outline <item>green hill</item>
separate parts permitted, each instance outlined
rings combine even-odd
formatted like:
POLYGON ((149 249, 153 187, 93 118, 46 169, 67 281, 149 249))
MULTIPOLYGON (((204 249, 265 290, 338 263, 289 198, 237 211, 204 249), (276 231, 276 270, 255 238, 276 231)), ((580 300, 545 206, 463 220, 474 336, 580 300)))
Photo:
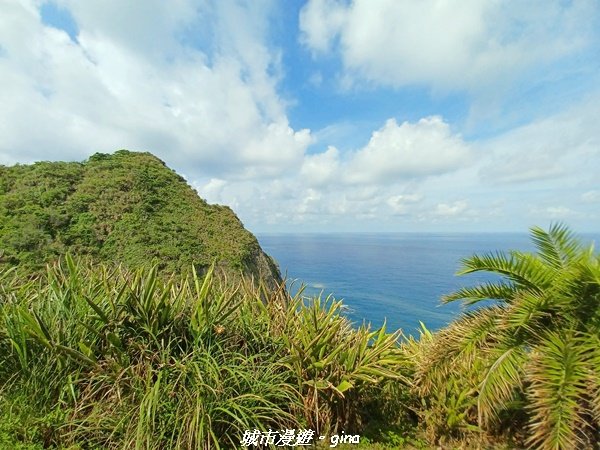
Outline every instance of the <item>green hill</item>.
POLYGON ((30 165, 0 166, 0 264, 17 265, 34 271, 67 252, 87 256, 102 262, 118 262, 130 267, 136 267, 156 260, 163 272, 187 271, 193 262, 200 272, 215 261, 228 272, 241 272, 261 278, 269 283, 279 280, 279 272, 272 260, 263 253, 256 239, 244 226, 229 207, 206 204, 183 179, 152 154, 120 150, 111 155, 97 153, 84 162, 40 162, 30 165))

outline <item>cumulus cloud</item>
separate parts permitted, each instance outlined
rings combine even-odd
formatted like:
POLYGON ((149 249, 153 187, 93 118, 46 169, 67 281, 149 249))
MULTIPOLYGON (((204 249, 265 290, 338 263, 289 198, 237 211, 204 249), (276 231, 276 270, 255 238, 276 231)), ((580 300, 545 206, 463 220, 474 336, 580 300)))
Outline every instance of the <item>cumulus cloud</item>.
POLYGON ((449 125, 437 116, 424 118, 413 124, 406 122, 398 125, 395 119, 389 119, 382 128, 374 132, 368 144, 354 154, 348 163, 346 179, 351 183, 369 182, 388 182, 395 179, 404 178, 422 177, 451 171, 468 162, 469 151, 467 146, 460 136, 452 134, 449 125))
POLYGON ((222 194, 227 185, 227 181, 222 179, 212 178, 204 185, 199 185, 196 181, 193 185, 198 192, 207 202, 212 203, 223 203, 223 199, 222 194))
POLYGON ((239 205, 241 215, 253 222, 264 222, 263 218, 268 217, 268 226, 296 226, 311 227, 332 226, 341 229, 367 223, 379 227, 389 227, 393 220, 401 219, 409 223, 433 218, 454 220, 467 210, 467 200, 442 202, 450 192, 434 193, 428 201, 426 191, 429 182, 465 169, 471 165, 472 152, 459 134, 453 133, 449 126, 441 117, 433 116, 416 121, 399 124, 393 119, 388 120, 381 128, 374 130, 368 143, 362 148, 343 152, 331 146, 321 153, 306 154, 298 171, 282 179, 266 182, 243 180, 225 185, 219 180, 212 179, 199 186, 199 193, 231 205, 239 205))
POLYGON ((329 146, 325 152, 306 155, 301 166, 300 175, 305 183, 310 186, 341 185, 386 185, 451 172, 469 163, 470 151, 468 146, 459 135, 452 132, 449 126, 440 116, 425 117, 415 123, 405 122, 399 125, 394 118, 390 119, 379 129, 373 132, 367 145, 355 151, 347 151, 342 154, 336 147, 329 146))
POLYGON ((345 7, 336 0, 316 0, 308 3, 301 11, 299 19, 300 23, 300 28, 303 32, 301 36, 301 41, 310 48, 316 51, 323 52, 329 50, 333 42, 346 20, 347 11, 345 7))
POLYGON ((599 11, 595 1, 564 2, 557 0, 541 2, 494 2, 483 0, 465 0, 458 2, 442 2, 435 0, 387 0, 375 2, 368 0, 310 0, 304 7, 300 15, 301 41, 315 53, 324 53, 335 49, 342 58, 347 77, 363 79, 391 86, 426 84, 445 89, 471 89, 504 81, 537 64, 548 64, 577 52, 589 43, 599 11))
POLYGON ((191 175, 209 174, 236 178, 275 177, 300 164, 312 137, 308 130, 295 130, 289 125, 284 102, 277 93, 277 53, 269 50, 264 38, 268 24, 265 4, 246 6, 231 2, 197 3, 179 0, 167 5, 154 0, 149 7, 140 8, 134 1, 103 1, 73 2, 64 0, 59 3, 73 16, 79 30, 75 42, 65 31, 43 24, 38 2, 17 2, 5 4, 0 20, 0 37, 5 54, 0 59, 0 82, 4 87, 0 93, 0 162, 12 163, 16 154, 21 162, 42 159, 81 159, 96 151, 111 152, 119 148, 152 151, 175 167, 183 167, 191 175), (211 51, 188 44, 179 34, 192 22, 203 20, 212 24, 216 41, 207 46, 211 51))
POLYGON ((339 151, 334 147, 330 146, 325 152, 316 154, 308 155, 304 158, 303 164, 300 171, 300 175, 305 182, 311 186, 322 186, 328 183, 334 182, 337 176, 339 176, 339 168, 340 164, 339 159, 339 151))

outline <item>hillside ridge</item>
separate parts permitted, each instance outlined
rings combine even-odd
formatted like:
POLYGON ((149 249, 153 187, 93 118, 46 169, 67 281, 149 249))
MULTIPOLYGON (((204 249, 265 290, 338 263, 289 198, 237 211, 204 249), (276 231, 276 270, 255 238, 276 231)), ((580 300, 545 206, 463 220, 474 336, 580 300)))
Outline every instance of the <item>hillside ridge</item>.
POLYGON ((278 268, 271 258, 263 252, 255 236, 250 233, 229 207, 209 204, 198 195, 182 177, 151 153, 119 150, 112 154, 95 153, 85 162, 38 162, 28 165, 0 166, 0 264, 18 265, 33 270, 41 269, 49 262, 68 252, 100 261, 121 263, 130 267, 138 267, 154 260, 165 273, 187 271, 193 264, 201 273, 214 262, 227 272, 241 272, 273 285, 281 279, 278 268))

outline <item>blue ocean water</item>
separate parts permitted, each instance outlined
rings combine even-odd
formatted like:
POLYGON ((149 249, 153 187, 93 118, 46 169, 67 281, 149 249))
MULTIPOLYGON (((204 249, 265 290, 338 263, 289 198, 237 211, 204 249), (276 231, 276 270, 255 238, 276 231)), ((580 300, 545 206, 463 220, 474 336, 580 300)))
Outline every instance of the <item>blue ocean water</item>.
MULTIPOLYGON (((259 234, 258 239, 263 249, 277 261, 283 274, 290 280, 296 280, 291 289, 296 291, 302 282, 306 285, 305 295, 332 294, 337 299, 342 299, 349 309, 347 316, 356 323, 369 322, 377 328, 386 320, 388 330, 402 329, 406 334, 416 334, 420 320, 430 329, 435 330, 449 324, 460 312, 462 307, 459 303, 441 304, 441 297, 454 291, 462 286, 477 284, 487 280, 493 280, 492 276, 478 273, 459 277, 455 276, 462 258, 489 252, 513 250, 533 251, 534 247, 527 234, 493 233, 470 234, 364 233, 340 233, 330 234, 259 234)), ((592 241, 592 236, 581 237, 584 242, 592 241)))

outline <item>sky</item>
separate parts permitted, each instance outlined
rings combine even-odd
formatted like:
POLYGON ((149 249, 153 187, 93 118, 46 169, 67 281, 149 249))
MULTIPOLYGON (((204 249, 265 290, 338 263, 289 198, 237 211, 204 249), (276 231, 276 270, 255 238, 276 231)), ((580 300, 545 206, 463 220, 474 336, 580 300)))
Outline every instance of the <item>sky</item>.
POLYGON ((248 229, 256 233, 360 231, 373 232, 437 232, 526 231, 529 226, 563 222, 580 232, 600 232, 600 0, 310 0, 306 1, 152 0, 0 0, 0 164, 8 165, 45 160, 83 161, 96 152, 111 153, 119 149, 152 152, 179 173, 207 201, 231 206, 248 229))

